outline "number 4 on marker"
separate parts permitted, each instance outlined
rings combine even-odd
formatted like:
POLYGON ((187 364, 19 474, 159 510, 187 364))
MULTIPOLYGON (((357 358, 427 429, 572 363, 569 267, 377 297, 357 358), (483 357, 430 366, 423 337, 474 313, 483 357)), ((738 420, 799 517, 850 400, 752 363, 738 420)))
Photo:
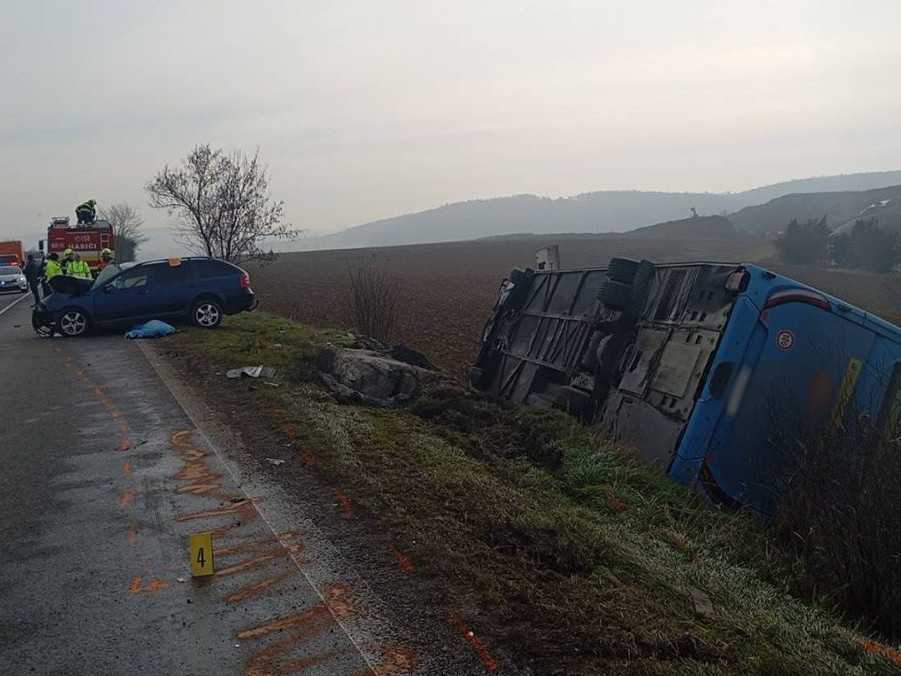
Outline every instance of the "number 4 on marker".
POLYGON ((212 533, 207 532, 190 535, 190 560, 192 575, 195 577, 206 576, 214 574, 212 541, 212 533))

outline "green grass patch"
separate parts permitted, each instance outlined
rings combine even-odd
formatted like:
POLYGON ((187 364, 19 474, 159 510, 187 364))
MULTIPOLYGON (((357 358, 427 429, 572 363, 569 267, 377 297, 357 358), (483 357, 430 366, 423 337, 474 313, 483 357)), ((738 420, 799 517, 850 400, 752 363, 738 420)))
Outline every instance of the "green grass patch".
POLYGON ((312 363, 322 346, 329 343, 339 346, 351 346, 356 338, 346 331, 314 329, 278 316, 258 312, 253 314, 246 313, 226 318, 219 328, 210 330, 188 327, 182 332, 190 339, 183 343, 199 349, 195 354, 228 368, 262 365, 289 371, 289 375, 310 375, 312 363))

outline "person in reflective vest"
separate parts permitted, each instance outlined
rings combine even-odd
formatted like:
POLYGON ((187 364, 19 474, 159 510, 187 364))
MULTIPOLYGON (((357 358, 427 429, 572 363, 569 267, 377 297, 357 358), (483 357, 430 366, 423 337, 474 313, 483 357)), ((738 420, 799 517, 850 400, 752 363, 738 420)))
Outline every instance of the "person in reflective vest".
POLYGON ((45 297, 51 294, 52 291, 49 285, 49 281, 54 278, 63 274, 61 267, 58 260, 59 258, 56 252, 50 254, 44 266, 42 289, 45 297))
POLYGON ((66 275, 70 275, 68 268, 74 257, 74 252, 72 248, 68 248, 64 250, 64 251, 59 263, 61 268, 61 274, 66 275))
POLYGON ((119 266, 115 263, 113 250, 105 249, 101 253, 101 260, 100 264, 101 270, 95 282, 96 287, 102 286, 105 282, 113 277, 120 272, 119 266))
POLYGON ((92 276, 90 268, 87 262, 82 260, 79 254, 76 251, 73 258, 70 262, 67 269, 67 274, 70 276, 83 279, 92 279, 92 276))
POLYGON ((96 204, 95 200, 91 199, 77 206, 75 210, 78 224, 92 224, 95 222, 96 214, 96 204))
POLYGON ((108 265, 114 262, 114 252, 108 248, 104 248, 101 252, 99 266, 101 270, 105 269, 108 265))

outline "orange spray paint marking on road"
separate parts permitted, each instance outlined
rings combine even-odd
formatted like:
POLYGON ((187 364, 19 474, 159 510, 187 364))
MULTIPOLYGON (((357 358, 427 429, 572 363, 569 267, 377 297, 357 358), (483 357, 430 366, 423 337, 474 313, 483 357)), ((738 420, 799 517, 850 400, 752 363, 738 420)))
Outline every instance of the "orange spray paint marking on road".
POLYGON ((290 423, 283 426, 282 429, 284 433, 288 438, 288 439, 292 440, 296 439, 297 435, 297 429, 295 425, 290 423))
POLYGON ((126 489, 121 492, 118 498, 118 504, 124 507, 131 503, 134 497, 134 493, 131 489, 126 489))
POLYGON ((236 502, 211 509, 187 514, 177 517, 177 522, 182 522, 212 517, 235 515, 240 515, 246 522, 255 517, 256 513, 254 506, 250 499, 243 499, 236 502))
POLYGON ((182 430, 173 433, 170 438, 170 442, 175 446, 185 446, 189 447, 192 445, 189 438, 186 444, 183 440, 185 437, 189 437, 194 432, 191 430, 182 430))
POLYGON ((146 587, 143 583, 143 578, 140 576, 134 576, 129 585, 128 591, 132 594, 137 594, 143 591, 151 593, 167 588, 170 583, 157 579, 152 579, 147 582, 146 587))
POLYGON ((409 673, 416 667, 416 656, 414 652, 408 648, 401 646, 391 646, 380 649, 383 656, 379 663, 371 669, 363 670, 354 676, 391 676, 395 674, 409 673))
POLYGON ((349 597, 350 591, 346 585, 334 584, 325 590, 325 601, 320 601, 307 611, 278 618, 274 620, 242 630, 236 636, 240 639, 261 638, 281 630, 297 627, 306 627, 323 623, 328 626, 333 620, 334 616, 345 617, 357 611, 356 606, 349 597))
MULTIPOLYGON (((229 575, 251 569, 257 568, 277 559, 286 558, 303 550, 303 545, 299 543, 285 546, 280 543, 276 543, 274 550, 271 546, 265 549, 257 549, 255 547, 249 550, 259 553, 259 556, 230 565, 222 568, 216 572, 216 576, 222 576, 229 575)), ((216 556, 220 557, 227 555, 223 552, 236 552, 240 550, 241 546, 220 550, 216 550, 216 556)), ((252 547, 254 543, 248 543, 248 547, 252 547)))
POLYGON ((260 539, 241 542, 230 546, 215 549, 215 556, 218 558, 228 556, 232 554, 253 552, 254 553, 266 553, 277 541, 274 537, 268 536, 260 539))
POLYGON ((118 452, 124 452, 130 450, 131 446, 130 440, 126 437, 123 437, 120 441, 117 448, 118 452))
POLYGON ((216 576, 225 576, 230 575, 247 570, 260 567, 287 554, 280 553, 275 553, 267 554, 226 567, 215 572, 216 576))
POLYGON ((125 463, 124 461, 122 468, 123 474, 128 475, 132 474, 132 468, 131 463, 126 461, 125 463))
POLYGON ((158 579, 153 579, 147 584, 146 591, 151 592, 155 592, 167 588, 169 585, 169 583, 158 579))
POLYGON ((227 602, 232 603, 239 603, 249 598, 252 598, 260 595, 270 588, 291 576, 295 574, 296 568, 292 567, 289 571, 277 576, 273 576, 251 584, 247 585, 225 597, 227 602))
POLYGON ((181 486, 177 489, 177 493, 187 493, 197 495, 217 494, 221 488, 221 474, 212 471, 207 464, 207 452, 194 446, 191 437, 192 431, 186 430, 174 433, 170 439, 172 445, 182 458, 184 463, 182 469, 174 476, 177 481, 187 481, 186 485, 181 486))
POLYGON ((403 572, 408 573, 412 572, 416 569, 409 557, 404 554, 392 544, 389 545, 389 549, 394 556, 403 572))
POLYGON ((129 544, 135 544, 137 540, 137 529, 135 526, 131 526, 128 531, 127 537, 129 544))
POLYGON ((338 501, 342 514, 342 518, 350 520, 353 516, 351 500, 339 489, 335 489, 335 496, 338 501))
MULTIPOLYGON (((246 541, 235 544, 228 547, 216 548, 214 553, 218 557, 224 557, 238 553, 267 553, 272 550, 273 545, 282 545, 284 541, 290 542, 299 538, 298 533, 289 531, 275 536, 267 536, 259 539, 246 541)), ((284 545, 293 551, 302 549, 301 543, 293 543, 284 545)))
POLYGON ((488 671, 495 671, 498 667, 498 663, 490 654, 487 649, 474 633, 464 624, 462 620, 453 618, 449 621, 453 627, 471 644, 476 651, 484 667, 488 671))
POLYGON ((317 460, 314 454, 309 450, 304 450, 302 457, 302 463, 306 466, 314 466, 317 464, 317 460))
POLYGON ((237 634, 237 638, 244 640, 262 638, 274 633, 288 629, 299 628, 305 629, 310 636, 323 630, 334 622, 333 617, 324 603, 319 602, 309 610, 304 612, 286 616, 242 630, 237 634))
POLYGON ((314 655, 292 660, 285 662, 278 666, 277 674, 291 674, 305 671, 311 667, 318 666, 350 652, 350 648, 346 647, 327 650, 314 655))
POLYGON ((349 591, 346 586, 337 584, 328 588, 325 593, 326 601, 318 603, 305 612, 278 618, 265 623, 248 628, 239 632, 236 638, 245 640, 262 638, 278 632, 287 632, 287 636, 268 645, 253 656, 248 662, 244 670, 245 676, 283 675, 297 672, 339 656, 334 650, 324 651, 319 654, 298 659, 282 661, 304 641, 314 637, 332 628, 336 617, 345 616, 357 610, 348 597, 349 591))

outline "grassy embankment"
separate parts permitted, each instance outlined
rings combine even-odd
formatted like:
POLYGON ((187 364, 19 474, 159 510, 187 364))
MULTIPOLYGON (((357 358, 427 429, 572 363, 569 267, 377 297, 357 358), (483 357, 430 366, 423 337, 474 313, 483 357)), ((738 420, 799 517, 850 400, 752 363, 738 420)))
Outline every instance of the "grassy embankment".
POLYGON ((356 518, 370 519, 375 530, 389 533, 417 566, 410 584, 422 584, 426 601, 443 606, 441 613, 466 617, 491 650, 538 673, 792 674, 898 673, 901 653, 869 641, 831 614, 789 596, 787 583, 773 569, 770 537, 746 516, 719 513, 699 505, 690 493, 611 448, 562 413, 501 407, 462 390, 436 391, 403 411, 340 406, 318 385, 314 360, 322 343, 350 345, 354 339, 348 333, 318 330, 260 313, 229 318, 218 331, 188 330, 166 341, 165 350, 222 368, 261 363, 279 368, 282 385, 242 391, 243 404, 258 412, 257 424, 268 430, 289 423, 297 429, 297 452, 316 455, 314 469, 297 462, 298 471, 316 471, 323 482, 338 481, 354 501, 356 518))

